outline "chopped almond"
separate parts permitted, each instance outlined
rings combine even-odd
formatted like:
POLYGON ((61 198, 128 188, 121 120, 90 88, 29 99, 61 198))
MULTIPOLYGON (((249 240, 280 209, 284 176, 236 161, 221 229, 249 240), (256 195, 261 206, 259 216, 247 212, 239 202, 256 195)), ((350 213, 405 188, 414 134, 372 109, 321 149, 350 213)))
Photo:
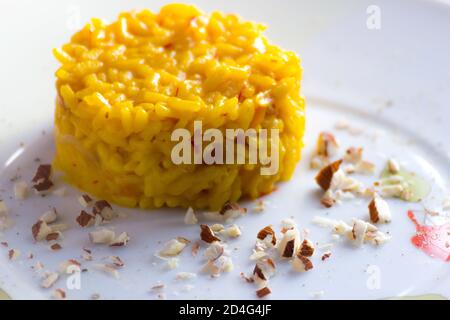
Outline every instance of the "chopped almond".
POLYGON ((355 167, 355 172, 361 173, 364 174, 369 174, 369 175, 374 173, 376 168, 375 164, 371 163, 372 162, 364 161, 365 160, 358 162, 356 166, 355 167))
POLYGON ((94 267, 99 270, 103 272, 108 274, 116 279, 119 279, 119 272, 114 266, 107 264, 94 264, 94 267))
POLYGON ((123 261, 122 261, 120 257, 116 256, 110 256, 110 259, 113 264, 117 267, 123 267, 125 265, 123 261))
POLYGON ((206 259, 211 261, 215 261, 221 257, 225 252, 225 248, 220 242, 214 241, 216 242, 211 243, 205 251, 205 255, 206 259))
POLYGON ((130 239, 129 235, 125 232, 123 232, 113 240, 111 244, 110 242, 110 246, 114 247, 118 247, 125 246, 127 245, 130 239))
POLYGON ((253 283, 254 281, 255 280, 251 277, 246 276, 242 271, 240 274, 240 275, 242 279, 248 283, 253 283))
POLYGON ((89 227, 93 225, 95 220, 95 217, 92 215, 83 210, 79 213, 81 214, 76 218, 77 223, 82 227, 89 227))
POLYGON ((60 289, 56 289, 53 293, 52 297, 57 300, 64 300, 66 297, 66 293, 63 289, 59 288, 60 289))
POLYGON ((179 258, 178 258, 173 257, 166 260, 166 267, 168 270, 172 270, 178 268, 179 264, 179 258))
POLYGON ((93 231, 89 233, 89 237, 92 243, 99 244, 111 244, 115 239, 115 232, 111 230, 107 229, 98 229, 100 230, 93 231))
POLYGON ((369 203, 368 208, 369 208, 370 220, 374 223, 387 223, 391 221, 391 214, 390 209, 386 201, 377 194, 375 194, 371 202, 369 203))
POLYGON ((36 241, 40 241, 45 239, 48 234, 52 233, 52 229, 49 227, 45 221, 39 220, 39 221, 35 223, 32 227, 32 233, 33 237, 36 241))
POLYGON ((224 225, 216 223, 217 224, 214 224, 211 226, 210 227, 213 232, 220 232, 224 230, 225 229, 224 225))
POLYGON ((50 180, 51 172, 51 165, 47 164, 44 164, 39 166, 35 175, 32 181, 34 183, 33 188, 38 192, 43 192, 49 190, 53 185, 52 181, 50 180))
POLYGON ((175 238, 180 242, 185 243, 186 245, 192 242, 188 239, 183 237, 178 236, 178 237, 175 238))
POLYGON ((364 241, 366 237, 366 233, 368 232, 375 231, 378 229, 377 228, 369 223, 359 219, 354 219, 353 224, 352 230, 348 234, 350 240, 352 240, 355 245, 360 246, 364 241))
POLYGON ((380 187, 380 191, 383 196, 386 197, 391 197, 402 198, 403 194, 404 194, 405 190, 404 186, 400 183, 396 184, 388 185, 383 185, 380 187))
POLYGON ((299 254, 305 257, 311 257, 314 253, 315 247, 314 249, 314 244, 309 239, 305 239, 301 244, 299 250, 299 254))
POLYGON ((162 257, 171 257, 176 256, 181 253, 182 250, 186 247, 186 243, 182 242, 177 239, 172 239, 166 243, 161 251, 159 251, 159 255, 162 257))
POLYGON ((347 149, 345 154, 344 156, 344 160, 351 163, 356 164, 362 161, 363 155, 363 148, 359 147, 358 148, 354 147, 351 147, 347 149))
POLYGON ((321 198, 321 200, 320 201, 323 206, 327 208, 331 208, 332 206, 336 204, 336 200, 332 190, 328 189, 321 198))
POLYGON ((336 154, 339 148, 339 144, 337 140, 334 136, 334 135, 328 132, 321 132, 319 135, 317 143, 317 154, 323 156, 327 157, 331 157, 336 154))
POLYGON ((160 291, 164 289, 166 288, 164 287, 166 287, 164 283, 158 283, 154 285, 151 288, 152 291, 160 291))
POLYGON ((198 220, 195 214, 193 209, 190 207, 189 207, 185 215, 184 220, 185 224, 193 225, 198 223, 198 220))
POLYGON ((342 162, 342 160, 338 160, 321 169, 317 175, 316 175, 315 179, 319 186, 325 191, 329 189, 333 178, 333 175, 338 171, 340 166, 342 162))
POLYGON ((254 260, 253 261, 262 259, 267 257, 267 253, 265 251, 255 250, 254 251, 250 256, 250 260, 254 260))
POLYGON ((58 216, 56 208, 53 208, 53 209, 46 212, 38 219, 41 220, 47 223, 48 224, 55 222, 57 220, 57 216, 58 216))
POLYGON ((186 272, 178 272, 175 278, 177 280, 188 280, 196 278, 198 276, 194 273, 186 272))
POLYGON ((221 241, 220 238, 217 237, 208 225, 202 224, 200 225, 201 231, 200 236, 201 240, 202 240, 208 243, 211 243, 215 241, 221 241))
POLYGON ((194 256, 196 256, 198 253, 200 247, 200 243, 199 242, 195 242, 192 246, 191 250, 191 254, 194 256))
POLYGON ((93 200, 89 195, 85 194, 84 194, 80 196, 78 200, 81 205, 86 208, 87 208, 93 205, 93 200))
POLYGON ((283 236, 278 247, 278 250, 282 258, 289 258, 293 256, 297 250, 299 245, 300 237, 299 233, 297 229, 298 228, 294 228, 286 231, 283 236))
POLYGON ((39 260, 35 265, 31 267, 34 271, 39 271, 43 269, 44 267, 44 266, 39 260))
POLYGON ((268 258, 264 258, 256 261, 255 267, 253 271, 253 275, 252 277, 253 281, 257 284, 258 287, 262 287, 266 286, 267 283, 270 278, 274 275, 276 271, 276 267, 272 259, 268 258))
POLYGON ((268 287, 264 287, 256 291, 257 296, 260 298, 262 298, 270 294, 271 292, 271 291, 268 287))
POLYGON ((310 259, 306 257, 299 254, 297 254, 292 261, 292 267, 295 271, 300 272, 305 272, 312 269, 313 267, 313 265, 310 259))
POLYGON ((81 263, 74 259, 68 259, 70 260, 66 260, 60 263, 59 268, 60 273, 67 274, 72 274, 76 272, 80 272, 81 270, 81 263))
POLYGON ((60 223, 62 224, 53 224, 49 226, 51 228, 52 232, 62 232, 68 229, 70 227, 66 224, 60 223))
POLYGON ((322 255, 321 260, 324 261, 327 259, 331 256, 331 253, 332 252, 328 251, 326 252, 322 255))
POLYGON ((313 169, 320 169, 330 164, 329 158, 322 155, 314 155, 311 159, 310 164, 310 168, 313 169))
POLYGON ((258 264, 256 264, 254 269, 253 272, 253 279, 255 279, 255 277, 256 277, 262 280, 268 280, 258 264))
POLYGON ((277 241, 275 233, 271 226, 270 225, 265 227, 257 233, 257 238, 261 240, 265 240, 268 237, 270 237, 270 241, 275 247, 277 241))
POLYGON ((103 219, 107 220, 111 220, 116 217, 116 215, 111 206, 106 200, 99 200, 94 203, 93 210, 93 214, 96 215, 101 215, 103 219))
POLYGON ((400 166, 396 159, 389 159, 387 163, 387 166, 389 173, 394 174, 398 174, 400 171, 400 166))
POLYGON ((374 245, 378 246, 383 244, 387 242, 391 239, 391 237, 385 234, 380 231, 377 231, 373 232, 368 232, 365 239, 369 241, 374 245))
POLYGON ((238 212, 236 213, 242 214, 246 212, 247 211, 246 208, 242 208, 238 203, 232 202, 226 202, 223 206, 219 213, 222 215, 227 215, 227 212, 229 215, 229 211, 238 212))
POLYGON ((233 224, 235 225, 233 225, 229 227, 225 230, 225 233, 228 237, 235 238, 239 237, 242 233, 240 229, 237 225, 233 224))
POLYGON ((52 241, 57 240, 61 237, 61 233, 59 232, 52 232, 47 235, 45 239, 47 240, 45 241, 52 241))
POLYGON ((337 192, 341 192, 360 193, 362 189, 362 186, 360 182, 355 179, 352 178, 347 176, 343 170, 340 169, 334 173, 330 184, 330 189, 337 192))
POLYGON ((259 213, 264 211, 265 209, 265 203, 266 205, 265 201, 261 200, 258 200, 256 204, 253 208, 252 211, 256 213, 259 213))
POLYGON ((214 262, 214 261, 208 260, 203 266, 202 268, 202 272, 206 273, 213 276, 216 276, 220 274, 220 269, 214 262))
POLYGON ((46 289, 51 287, 57 281, 59 277, 59 274, 54 272, 49 272, 51 273, 47 273, 41 283, 41 287, 46 288, 46 289))
POLYGON ((60 244, 56 243, 54 245, 53 243, 50 247, 51 250, 56 251, 61 250, 62 248, 62 246, 60 244))

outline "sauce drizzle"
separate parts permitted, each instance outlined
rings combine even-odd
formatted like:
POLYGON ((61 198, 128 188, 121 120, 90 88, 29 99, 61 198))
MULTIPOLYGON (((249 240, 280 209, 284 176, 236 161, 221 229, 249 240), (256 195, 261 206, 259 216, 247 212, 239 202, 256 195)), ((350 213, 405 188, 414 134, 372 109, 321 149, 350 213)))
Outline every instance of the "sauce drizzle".
POLYGON ((450 261, 450 222, 439 226, 431 226, 421 225, 417 220, 413 212, 410 210, 408 213, 408 218, 415 224, 416 228, 416 233, 411 239, 412 244, 416 247, 420 249, 430 256, 434 258, 440 259, 446 261, 450 261))

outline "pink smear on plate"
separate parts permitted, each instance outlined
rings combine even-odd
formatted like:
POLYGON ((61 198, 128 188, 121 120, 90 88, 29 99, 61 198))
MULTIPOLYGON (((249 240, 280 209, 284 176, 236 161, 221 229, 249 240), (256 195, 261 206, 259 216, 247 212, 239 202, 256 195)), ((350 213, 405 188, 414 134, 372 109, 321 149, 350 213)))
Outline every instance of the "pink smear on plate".
POLYGON ((416 234, 410 239, 414 246, 420 249, 430 256, 434 258, 440 259, 446 261, 450 261, 450 222, 439 226, 429 226, 421 225, 417 220, 413 212, 408 210, 408 216, 411 221, 415 224, 416 228, 416 234))

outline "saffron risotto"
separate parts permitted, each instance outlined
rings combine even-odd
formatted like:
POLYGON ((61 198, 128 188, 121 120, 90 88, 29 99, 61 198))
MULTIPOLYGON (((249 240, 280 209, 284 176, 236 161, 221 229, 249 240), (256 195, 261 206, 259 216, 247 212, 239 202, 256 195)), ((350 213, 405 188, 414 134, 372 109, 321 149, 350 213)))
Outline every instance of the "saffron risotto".
POLYGON ((158 208, 163 206, 204 208, 216 210, 228 201, 236 201, 242 197, 254 198, 273 191, 277 182, 291 178, 300 158, 305 123, 304 100, 300 93, 301 70, 299 57, 293 52, 283 50, 269 42, 263 34, 264 25, 242 20, 238 16, 214 12, 207 15, 192 5, 173 4, 162 7, 159 14, 146 10, 121 13, 116 21, 110 24, 94 18, 68 42, 52 52, 61 65, 56 72, 57 96, 55 118, 55 132, 56 152, 54 163, 56 168, 63 171, 68 182, 98 197, 127 207, 158 208), (187 128, 192 134, 194 121, 202 121, 203 129, 218 128, 225 134, 227 128, 279 129, 278 173, 266 176, 260 174, 261 164, 173 164, 170 153, 177 142, 171 140, 171 133, 178 128, 187 128))

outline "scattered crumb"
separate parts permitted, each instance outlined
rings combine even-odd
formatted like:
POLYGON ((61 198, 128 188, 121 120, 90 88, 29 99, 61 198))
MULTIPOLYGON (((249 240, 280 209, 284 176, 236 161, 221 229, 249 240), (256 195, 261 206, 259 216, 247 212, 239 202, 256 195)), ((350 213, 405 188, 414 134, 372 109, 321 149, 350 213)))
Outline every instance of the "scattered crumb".
POLYGON ((258 213, 263 212, 265 209, 265 201, 262 200, 258 200, 252 210, 253 212, 258 213))
POLYGON ((321 260, 324 261, 329 258, 330 258, 331 254, 331 253, 332 252, 328 251, 326 252, 322 255, 321 260))
POLYGON ((18 259, 21 254, 20 250, 14 249, 10 249, 8 252, 8 256, 9 260, 13 261, 18 259))
POLYGON ((182 251, 186 246, 186 242, 181 241, 178 239, 172 239, 166 243, 161 251, 159 251, 158 255, 164 257, 169 257, 176 256, 182 252, 182 251))
POLYGON ((14 191, 15 199, 18 200, 23 200, 26 198, 28 191, 28 186, 26 182, 22 181, 18 182, 17 181, 14 185, 14 191))
POLYGON ((44 277, 44 278, 41 283, 41 287, 46 288, 50 288, 58 280, 59 276, 59 274, 55 272, 48 272, 44 277))
POLYGON ((60 289, 57 289, 53 292, 52 297, 53 298, 57 300, 64 300, 66 297, 66 293, 63 289, 59 288, 60 289))
POLYGON ((271 292, 271 291, 268 287, 264 287, 256 291, 256 295, 260 298, 262 298, 270 294, 271 292))
POLYGON ((190 207, 189 207, 185 215, 184 220, 185 224, 192 225, 197 224, 198 222, 198 220, 195 214, 193 209, 190 207))
POLYGON ((94 267, 98 270, 110 275, 111 276, 116 279, 119 279, 119 272, 114 266, 107 264, 94 264, 94 267))

